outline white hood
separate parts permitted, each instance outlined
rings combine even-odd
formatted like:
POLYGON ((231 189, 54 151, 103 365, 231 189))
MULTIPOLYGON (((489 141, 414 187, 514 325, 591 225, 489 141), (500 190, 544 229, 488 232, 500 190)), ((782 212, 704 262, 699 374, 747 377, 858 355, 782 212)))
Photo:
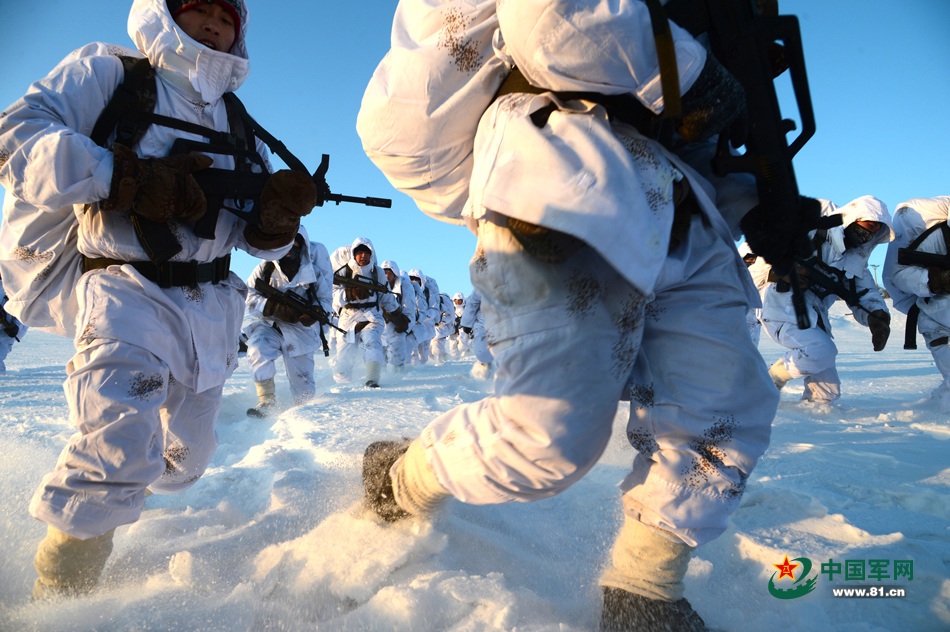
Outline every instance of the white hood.
POLYGON ((354 240, 350 247, 350 258, 347 264, 353 272, 355 276, 362 276, 372 278, 372 274, 373 268, 377 262, 375 250, 371 241, 367 238, 360 237, 354 240), (370 250, 371 256, 369 263, 364 266, 360 266, 356 261, 352 254, 359 246, 364 246, 370 250))
POLYGON ((168 10, 165 0, 134 0, 128 22, 128 32, 140 52, 145 55, 163 78, 190 96, 208 103, 216 102, 225 92, 235 92, 248 76, 250 67, 246 47, 246 36, 248 25, 248 10, 243 0, 237 0, 242 6, 240 32, 236 34, 235 41, 230 52, 214 51, 200 44, 188 36, 177 26, 168 10))
POLYGON ((823 204, 822 215, 841 213, 843 221, 841 225, 828 230, 826 241, 832 252, 827 262, 845 271, 847 278, 860 277, 866 268, 868 260, 873 250, 878 244, 890 242, 894 239, 891 216, 885 203, 872 196, 862 196, 841 207, 830 206, 823 204), (874 221, 885 225, 869 242, 856 249, 847 249, 844 240, 844 228, 857 221, 874 221))

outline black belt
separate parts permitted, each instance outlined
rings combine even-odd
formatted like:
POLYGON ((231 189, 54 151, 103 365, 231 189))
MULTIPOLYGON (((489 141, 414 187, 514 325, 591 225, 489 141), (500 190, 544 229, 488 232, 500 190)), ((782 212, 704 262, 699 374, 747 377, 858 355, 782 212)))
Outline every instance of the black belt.
POLYGON ((141 275, 163 288, 190 286, 194 287, 201 283, 209 283, 216 284, 228 278, 229 274, 230 254, 206 263, 199 263, 195 261, 183 262, 167 262, 159 264, 155 264, 148 261, 124 261, 105 258, 92 258, 83 256, 83 273, 98 269, 103 269, 113 265, 129 265, 136 269, 141 275))

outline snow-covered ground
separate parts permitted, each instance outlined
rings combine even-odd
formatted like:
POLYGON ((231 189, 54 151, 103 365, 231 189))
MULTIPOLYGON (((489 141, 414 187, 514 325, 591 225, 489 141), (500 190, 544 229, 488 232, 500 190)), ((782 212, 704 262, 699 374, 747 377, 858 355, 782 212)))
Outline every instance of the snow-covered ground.
MULTIPOLYGON (((98 591, 88 598, 49 605, 31 605, 32 557, 45 528, 26 513, 29 498, 71 434, 61 386, 72 343, 34 331, 9 355, 0 393, 0 630, 230 631, 235 630, 576 631, 597 629, 600 601, 597 577, 621 518, 617 487, 635 453, 622 437, 627 405, 618 408, 616 437, 597 468, 565 494, 536 504, 476 507, 450 501, 432 520, 385 526, 360 514, 360 460, 365 445, 378 438, 412 436, 443 410, 485 397, 491 385, 470 378, 471 357, 416 369, 400 377, 384 373, 382 390, 334 386, 325 359, 318 357, 318 399, 267 421, 247 418, 244 411, 256 401, 245 365, 228 382, 218 426, 220 446, 205 477, 184 495, 149 497, 140 522, 116 530, 115 549, 98 591)), ((731 631, 915 631, 950 630, 950 421, 928 397, 941 380, 923 343, 917 352, 902 351, 903 318, 897 313, 888 349, 873 354, 868 331, 852 321, 840 301, 832 311, 844 397, 830 410, 800 407, 801 380, 787 386, 773 427, 772 444, 754 472, 743 501, 724 537, 698 550, 690 564, 686 595, 710 627, 731 631), (817 576, 821 563, 884 560, 890 579, 857 581, 819 574, 815 591, 794 600, 772 597, 768 582, 785 556, 809 559, 817 576), (904 598, 833 598, 832 588, 879 585, 904 588, 904 598), (894 579, 894 560, 913 560, 913 578, 894 579)), ((770 364, 782 352, 766 336, 759 349, 770 364)), ((278 374, 278 393, 289 408, 287 379, 278 374)), ((794 586, 788 578, 776 582, 778 589, 794 586)))

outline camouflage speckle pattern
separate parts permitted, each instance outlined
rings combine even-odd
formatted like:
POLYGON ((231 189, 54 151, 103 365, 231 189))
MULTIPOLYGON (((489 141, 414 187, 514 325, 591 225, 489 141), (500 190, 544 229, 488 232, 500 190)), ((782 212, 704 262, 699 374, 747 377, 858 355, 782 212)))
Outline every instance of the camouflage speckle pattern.
POLYGON ((482 245, 478 244, 470 264, 474 272, 481 274, 485 273, 487 270, 487 260, 485 251, 482 245))
POLYGON ((465 16, 458 8, 453 8, 446 11, 443 27, 440 33, 438 48, 447 49, 455 65, 459 71, 468 74, 474 74, 482 64, 482 58, 474 42, 464 36, 466 29, 474 22, 475 18, 465 16))
POLYGON ((582 319, 592 314, 596 303, 605 301, 607 293, 607 287, 603 284, 592 274, 584 274, 576 272, 567 280, 568 292, 570 296, 567 308, 567 313, 577 319, 582 319))
POLYGON ((627 436, 628 440, 634 449, 644 456, 650 457, 660 449, 652 434, 644 430, 639 429, 632 431, 628 431, 627 436))
POLYGON ((189 448, 176 441, 164 451, 163 455, 166 465, 164 476, 175 473, 178 469, 178 465, 185 460, 189 452, 189 448))
POLYGON ((12 155, 10 151, 4 148, 0 148, 0 168, 2 168, 9 160, 12 155))
POLYGON ((655 393, 652 381, 649 385, 633 385, 630 389, 631 400, 635 402, 641 407, 646 408, 652 408, 655 404, 655 393))
POLYGON ((666 308, 659 306, 655 302, 651 302, 645 306, 645 315, 653 321, 658 323, 661 319, 661 315, 666 312, 666 308))
POLYGON ((190 302, 196 303, 200 303, 203 297, 203 293, 200 286, 186 286, 182 287, 183 294, 185 299, 190 302))
POLYGON ((620 310, 612 315, 612 321, 620 336, 612 351, 612 357, 614 361, 613 372, 615 378, 621 380, 631 372, 635 363, 640 347, 640 333, 644 326, 644 310, 645 298, 639 294, 630 294, 624 301, 620 310))
POLYGON ((130 384, 129 397, 140 401, 144 401, 163 390, 165 386, 165 381, 160 373, 156 373, 149 375, 137 374, 131 379, 130 384))
MULTIPOLYGON (((687 485, 698 487, 707 485, 713 477, 723 477, 723 471, 726 467, 723 461, 728 454, 721 448, 721 444, 731 441, 738 425, 733 416, 718 418, 713 426, 705 431, 702 438, 689 443, 689 447, 698 453, 698 457, 694 458, 691 465, 685 468, 681 473, 687 485)), ((740 496, 744 490, 744 481, 738 485, 733 486, 722 494, 728 497, 740 496)))

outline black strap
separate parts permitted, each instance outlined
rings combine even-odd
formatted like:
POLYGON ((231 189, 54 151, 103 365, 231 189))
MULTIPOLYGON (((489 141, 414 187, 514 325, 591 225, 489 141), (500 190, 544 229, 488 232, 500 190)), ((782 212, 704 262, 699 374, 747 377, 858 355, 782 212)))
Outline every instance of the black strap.
POLYGON ((939 346, 946 345, 950 342, 950 337, 946 336, 942 336, 944 337, 937 338, 931 341, 929 345, 931 348, 939 346))
POLYGON ((913 241, 905 249, 916 251, 926 238, 938 229, 943 231, 943 234, 947 248, 950 249, 950 239, 948 239, 948 235, 950 235, 950 228, 947 221, 943 221, 935 224, 925 230, 913 241))
POLYGON ((105 146, 111 133, 115 130, 117 135, 116 141, 130 147, 139 141, 149 124, 142 125, 141 117, 135 112, 142 110, 150 112, 154 107, 157 95, 154 72, 147 58, 135 58, 124 56, 119 56, 124 68, 124 78, 99 116, 89 137, 98 145, 105 146))
POLYGON ((679 81, 679 76, 675 48, 667 16, 658 0, 645 0, 650 14, 652 28, 654 36, 664 102, 663 117, 677 120, 682 118, 682 106, 679 81))
POLYGON ((917 326, 920 309, 916 302, 908 311, 906 320, 904 350, 915 350, 918 348, 916 342, 917 326))
POLYGON ((20 329, 14 320, 12 316, 9 316, 4 307, 2 302, 0 302, 0 322, 3 326, 2 328, 4 333, 9 337, 14 339, 19 342, 18 336, 20 329))
POLYGON ((146 278, 155 283, 161 288, 180 287, 195 287, 201 283, 208 283, 217 284, 229 277, 230 254, 206 263, 200 263, 196 261, 182 262, 165 262, 160 264, 144 261, 124 261, 106 258, 97 258, 83 257, 83 273, 98 269, 103 269, 113 265, 130 265, 146 278))

